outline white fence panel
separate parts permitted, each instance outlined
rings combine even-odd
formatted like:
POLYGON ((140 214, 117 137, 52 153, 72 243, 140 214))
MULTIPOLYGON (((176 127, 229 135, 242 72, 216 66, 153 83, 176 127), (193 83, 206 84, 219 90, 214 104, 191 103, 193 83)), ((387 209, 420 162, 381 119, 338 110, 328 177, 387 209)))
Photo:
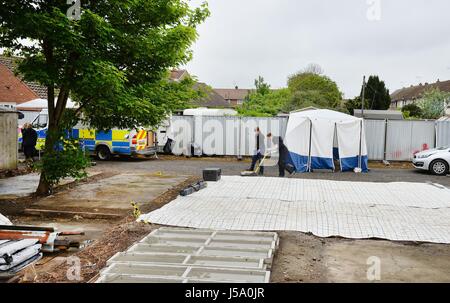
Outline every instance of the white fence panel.
POLYGON ((437 141, 436 146, 439 147, 450 146, 450 121, 440 121, 442 122, 437 122, 436 128, 437 134, 437 141))
POLYGON ((173 116, 171 123, 175 142, 173 151, 174 155, 189 154, 189 143, 194 142, 200 146, 204 154, 211 156, 216 155, 220 156, 227 155, 227 156, 252 155, 255 147, 255 130, 258 125, 265 136, 270 132, 275 136, 280 136, 284 137, 287 126, 287 118, 263 118, 215 116, 173 116))
POLYGON ((194 121, 193 117, 187 116, 173 116, 171 119, 171 125, 173 134, 173 138, 174 142, 173 149, 172 151, 174 155, 182 155, 182 154, 186 155, 190 154, 189 148, 189 144, 194 141, 194 121))
POLYGON ((412 127, 411 148, 412 152, 410 160, 412 160, 414 154, 418 152, 430 149, 435 148, 436 140, 436 125, 435 121, 413 121, 412 127))
MULTIPOLYGON (((171 122, 174 139, 174 146, 173 151, 174 155, 190 154, 190 143, 194 142, 200 146, 206 155, 251 156, 255 148, 255 130, 258 125, 265 136, 270 132, 275 136, 285 136, 288 118, 221 117, 215 116, 173 116, 171 122)), ((436 133, 438 146, 450 145, 450 122, 440 122, 436 125, 435 121, 394 121, 376 120, 365 120, 368 155, 370 160, 383 160, 386 155, 386 160, 395 161, 408 161, 412 159, 414 153, 435 147, 436 133)))
POLYGON ((386 129, 386 120, 364 120, 366 135, 366 141, 368 153, 369 160, 384 160, 384 152, 386 129))
POLYGON ((209 117, 203 116, 196 120, 196 125, 201 123, 202 135, 202 141, 201 145, 204 154, 212 156, 213 155, 237 155, 238 151, 239 121, 236 117, 209 117))
POLYGON ((412 160, 414 153, 427 149, 434 148, 435 142, 435 121, 388 121, 387 128, 387 135, 386 146, 387 160, 400 161, 407 161, 412 160))

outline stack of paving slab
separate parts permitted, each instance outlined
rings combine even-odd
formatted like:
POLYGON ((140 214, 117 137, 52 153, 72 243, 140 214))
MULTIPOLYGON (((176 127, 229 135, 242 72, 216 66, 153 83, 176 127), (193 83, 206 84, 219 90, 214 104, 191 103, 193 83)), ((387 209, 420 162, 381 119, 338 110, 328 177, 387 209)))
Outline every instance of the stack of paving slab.
POLYGON ((8 278, 15 275, 26 267, 41 259, 42 255, 41 251, 42 245, 38 243, 38 239, 25 239, 21 240, 0 240, 0 278, 8 278))
POLYGON ((107 267, 101 271, 100 276, 96 283, 234 283, 268 283, 270 279, 270 271, 275 250, 278 246, 279 240, 277 233, 271 232, 254 232, 202 230, 163 227, 154 231, 126 251, 117 253, 107 263, 107 267))
MULTIPOLYGON (((38 239, 25 239, 21 240, 0 240, 0 278, 9 278, 30 265, 42 258, 41 249, 42 245, 38 243, 38 239)), ((12 226, 12 222, 0 213, 0 225, 12 226)))

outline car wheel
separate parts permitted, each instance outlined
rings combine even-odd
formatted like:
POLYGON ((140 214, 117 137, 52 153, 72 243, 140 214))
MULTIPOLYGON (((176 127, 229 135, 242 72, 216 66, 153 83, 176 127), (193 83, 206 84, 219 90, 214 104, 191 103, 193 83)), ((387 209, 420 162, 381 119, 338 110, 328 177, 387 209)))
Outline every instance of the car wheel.
POLYGON ((442 176, 447 174, 447 172, 449 169, 448 164, 443 160, 436 160, 432 162, 430 166, 430 169, 433 174, 442 176))
POLYGON ((107 161, 111 159, 111 153, 108 147, 104 146, 99 146, 97 149, 97 158, 102 161, 107 161))

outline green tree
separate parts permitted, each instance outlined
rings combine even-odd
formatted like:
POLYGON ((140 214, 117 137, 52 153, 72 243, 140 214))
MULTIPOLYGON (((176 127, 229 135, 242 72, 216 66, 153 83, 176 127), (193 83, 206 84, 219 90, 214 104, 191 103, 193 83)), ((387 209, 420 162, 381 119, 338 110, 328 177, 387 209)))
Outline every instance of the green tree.
MULTIPOLYGON (((354 110, 357 109, 361 109, 361 97, 354 97, 356 98, 352 99, 346 101, 344 106, 348 112, 349 114, 354 115, 354 110)), ((364 106, 365 110, 369 108, 369 103, 367 99, 365 99, 364 106)))
MULTIPOLYGON (((66 13, 70 5, 60 0, 0 0, 0 47, 6 48, 24 57, 17 68, 26 80, 35 81, 48 87, 48 100, 49 122, 45 150, 46 155, 54 155, 55 147, 60 139, 62 122, 68 98, 71 96, 79 105, 78 115, 82 113, 83 119, 94 127, 102 129, 109 129, 113 127, 130 128, 156 125, 171 111, 195 95, 192 85, 193 81, 188 79, 181 82, 170 82, 167 77, 169 69, 188 62, 192 56, 190 47, 197 37, 196 26, 204 21, 209 14, 206 4, 194 9, 190 8, 187 0, 108 0, 82 1, 82 11, 80 20, 69 20, 66 13), (25 38, 30 43, 22 43, 25 38)), ((51 186, 49 179, 49 166, 43 166, 37 193, 47 194, 51 186)))
POLYGON ((401 110, 403 114, 404 118, 421 118, 422 116, 422 110, 418 105, 414 104, 409 104, 405 106, 401 109, 401 110))
POLYGON ((255 92, 248 95, 245 101, 241 106, 237 107, 238 114, 245 116, 264 117, 269 117, 277 115, 284 108, 285 104, 289 101, 291 97, 291 93, 289 89, 285 88, 285 89, 272 90, 267 93, 263 95, 259 93, 255 92))
MULTIPOLYGON (((368 107, 365 109, 380 110, 388 110, 391 104, 391 99, 389 91, 386 87, 385 82, 380 80, 378 76, 370 76, 366 84, 365 99, 368 103, 368 107)), ((361 91, 360 98, 362 95, 362 87, 361 91)))
POLYGON ((289 101, 283 106, 283 111, 288 112, 294 111, 300 109, 308 107, 327 108, 329 103, 325 100, 320 92, 316 90, 309 90, 307 91, 297 91, 293 93, 289 101))
POLYGON ((270 85, 265 82, 263 77, 262 76, 258 76, 258 77, 255 81, 256 92, 261 95, 264 95, 270 92, 270 85))
POLYGON ((445 114, 445 107, 450 101, 450 93, 444 92, 438 89, 439 88, 436 88, 425 91, 422 97, 418 100, 417 105, 421 108, 422 112, 421 118, 425 119, 437 119, 441 117, 445 114))
MULTIPOLYGON (((319 94, 322 100, 320 104, 327 105, 324 107, 330 108, 334 108, 338 107, 342 98, 342 94, 339 90, 337 84, 328 77, 323 75, 318 74, 309 72, 299 72, 289 77, 288 82, 288 86, 290 90, 294 95, 298 92, 309 92, 313 91, 316 93, 308 93, 309 98, 313 94, 315 99, 319 94)), ((299 100, 295 101, 292 102, 299 102, 299 100)), ((299 97, 298 93, 296 97, 299 97)), ((303 101, 307 103, 307 100, 303 101)))

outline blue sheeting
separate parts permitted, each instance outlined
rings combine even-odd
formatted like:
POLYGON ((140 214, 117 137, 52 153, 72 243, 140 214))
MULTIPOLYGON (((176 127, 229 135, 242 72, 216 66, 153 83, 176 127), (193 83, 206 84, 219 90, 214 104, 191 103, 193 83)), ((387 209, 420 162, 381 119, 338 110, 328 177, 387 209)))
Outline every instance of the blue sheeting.
MULTIPOLYGON (((344 172, 353 171, 357 166, 358 168, 358 163, 359 155, 354 157, 340 159, 341 166, 341 170, 344 172)), ((363 172, 368 172, 368 156, 362 156, 361 159, 361 168, 363 172)))
POLYGON ((311 157, 311 166, 312 170, 317 169, 327 169, 334 170, 334 166, 333 159, 331 158, 312 157, 311 157))
POLYGON ((293 165, 296 169, 296 172, 300 173, 309 171, 308 170, 308 156, 304 156, 291 152, 290 153, 290 158, 289 156, 288 162, 293 165))
MULTIPOLYGON (((308 172, 308 156, 299 155, 290 151, 290 156, 288 160, 289 163, 295 166, 297 173, 301 173, 308 172)), ((317 169, 328 169, 333 170, 334 166, 333 159, 329 158, 313 157, 311 159, 311 166, 312 170, 317 169)), ((341 170, 344 172, 353 171, 358 165, 358 156, 353 157, 340 159, 341 165, 341 170)), ((368 172, 368 156, 362 156, 362 168, 361 166, 363 172, 368 172)))

